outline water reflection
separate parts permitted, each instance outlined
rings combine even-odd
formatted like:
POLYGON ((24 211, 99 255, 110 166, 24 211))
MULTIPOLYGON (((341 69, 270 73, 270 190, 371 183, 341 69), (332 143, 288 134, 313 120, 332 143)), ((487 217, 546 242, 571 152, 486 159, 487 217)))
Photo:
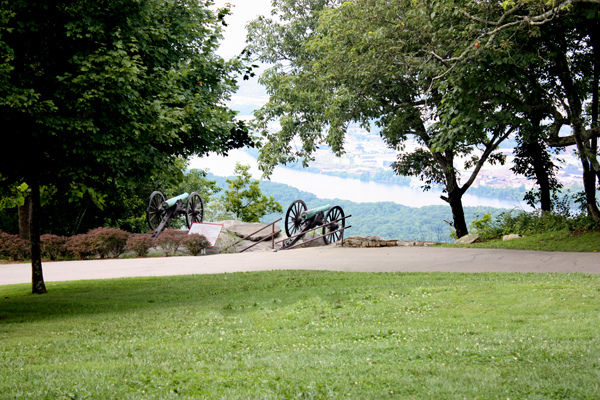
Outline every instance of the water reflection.
MULTIPOLYGON (((276 167, 271 177, 272 182, 283 183, 301 190, 314 194, 318 197, 332 199, 336 198, 356 202, 381 202, 388 201, 412 207, 418 207, 432 205, 448 205, 440 197, 440 191, 432 191, 424 192, 419 188, 394 184, 389 184, 377 182, 365 182, 354 179, 346 179, 296 170, 280 167, 276 167)), ((230 152, 228 157, 212 155, 202 158, 196 158, 191 161, 190 168, 207 168, 214 174, 220 176, 232 176, 236 161, 251 166, 251 172, 254 178, 260 179, 261 174, 257 167, 256 159, 241 150, 235 150, 230 152)), ((501 199, 489 197, 472 195, 467 193, 463 197, 463 206, 486 206, 498 208, 516 209, 529 209, 527 205, 517 200, 501 199)))

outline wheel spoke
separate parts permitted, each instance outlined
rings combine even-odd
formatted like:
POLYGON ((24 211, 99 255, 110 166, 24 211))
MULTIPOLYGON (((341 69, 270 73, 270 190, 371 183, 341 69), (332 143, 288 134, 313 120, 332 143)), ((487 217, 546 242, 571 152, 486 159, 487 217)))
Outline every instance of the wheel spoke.
POLYGON ((342 208, 338 206, 333 206, 328 212, 326 216, 325 223, 328 224, 323 230, 324 240, 326 244, 330 244, 336 242, 340 239, 342 235, 342 231, 336 232, 337 230, 345 227, 345 220, 341 219, 344 215, 342 208))
POLYGON ((199 193, 192 192, 186 203, 186 221, 189 229, 193 223, 203 222, 204 210, 203 203, 202 199, 199 193))
POLYGON ((296 200, 291 204, 286 213, 285 220, 285 230, 288 237, 298 233, 301 228, 302 222, 302 218, 301 216, 302 212, 306 210, 306 204, 301 200, 296 200))
POLYGON ((146 211, 147 215, 147 221, 150 229, 155 230, 158 226, 164 214, 164 210, 162 208, 162 202, 164 201, 164 197, 161 192, 156 191, 151 194, 149 199, 148 206, 146 211))

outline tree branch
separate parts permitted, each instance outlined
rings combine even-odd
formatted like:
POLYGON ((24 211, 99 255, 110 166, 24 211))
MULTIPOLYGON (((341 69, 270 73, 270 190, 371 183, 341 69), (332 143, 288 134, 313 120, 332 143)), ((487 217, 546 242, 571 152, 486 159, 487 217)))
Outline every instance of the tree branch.
POLYGON ((515 129, 517 128, 513 126, 501 135, 499 127, 498 132, 494 134, 490 141, 486 144, 486 148, 476 165, 474 170, 468 180, 461 188, 464 193, 472 185, 478 174, 481 169, 489 157, 492 152, 497 148, 499 144, 507 138, 515 129))
POLYGON ((457 57, 445 58, 432 51, 429 53, 443 65, 452 64, 445 72, 433 78, 429 91, 432 88, 434 83, 446 76, 461 63, 473 59, 478 53, 487 48, 490 47, 497 35, 502 31, 511 27, 521 25, 539 26, 551 21, 564 9, 577 3, 583 3, 600 4, 600 0, 566 0, 556 5, 549 10, 541 14, 533 16, 516 16, 516 20, 509 22, 504 22, 522 8, 520 4, 510 9, 501 16, 498 21, 491 21, 469 14, 467 11, 459 9, 458 11, 470 19, 488 26, 495 26, 493 30, 481 33, 478 37, 480 39, 488 38, 482 45, 474 50, 471 46, 466 47, 457 57))
MULTIPOLYGON (((547 141, 548 145, 552 147, 564 147, 573 145, 577 144, 576 141, 575 135, 571 135, 564 137, 559 137, 556 130, 550 137, 547 141)), ((583 140, 589 140, 595 138, 600 138, 600 127, 597 127, 585 130, 585 135, 583 140)))

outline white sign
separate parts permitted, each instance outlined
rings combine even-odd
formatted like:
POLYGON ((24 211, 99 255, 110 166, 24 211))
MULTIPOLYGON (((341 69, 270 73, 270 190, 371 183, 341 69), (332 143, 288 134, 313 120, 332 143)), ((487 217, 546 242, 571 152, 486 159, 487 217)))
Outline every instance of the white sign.
POLYGON ((187 235, 194 234, 199 234, 205 236, 211 245, 210 247, 214 247, 218 238, 223 227, 223 224, 203 223, 193 223, 187 235))

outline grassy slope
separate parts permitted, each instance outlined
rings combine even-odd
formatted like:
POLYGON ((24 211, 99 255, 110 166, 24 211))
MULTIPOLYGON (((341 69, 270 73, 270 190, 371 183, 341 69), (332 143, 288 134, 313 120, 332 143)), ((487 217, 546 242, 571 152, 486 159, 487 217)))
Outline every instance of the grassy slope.
POLYGON ((49 295, 29 295, 30 285, 0 286, 0 399, 27 398, 163 399, 186 398, 229 399, 264 398, 441 399, 486 398, 519 399, 600 398, 600 276, 577 274, 378 274, 284 271, 271 272, 51 283, 49 295))
POLYGON ((467 245, 453 244, 444 244, 439 246, 446 247, 494 248, 524 250, 558 251, 575 252, 600 252, 600 231, 583 233, 580 232, 576 233, 565 230, 561 231, 543 233, 507 241, 497 240, 493 240, 481 243, 476 243, 467 245))

